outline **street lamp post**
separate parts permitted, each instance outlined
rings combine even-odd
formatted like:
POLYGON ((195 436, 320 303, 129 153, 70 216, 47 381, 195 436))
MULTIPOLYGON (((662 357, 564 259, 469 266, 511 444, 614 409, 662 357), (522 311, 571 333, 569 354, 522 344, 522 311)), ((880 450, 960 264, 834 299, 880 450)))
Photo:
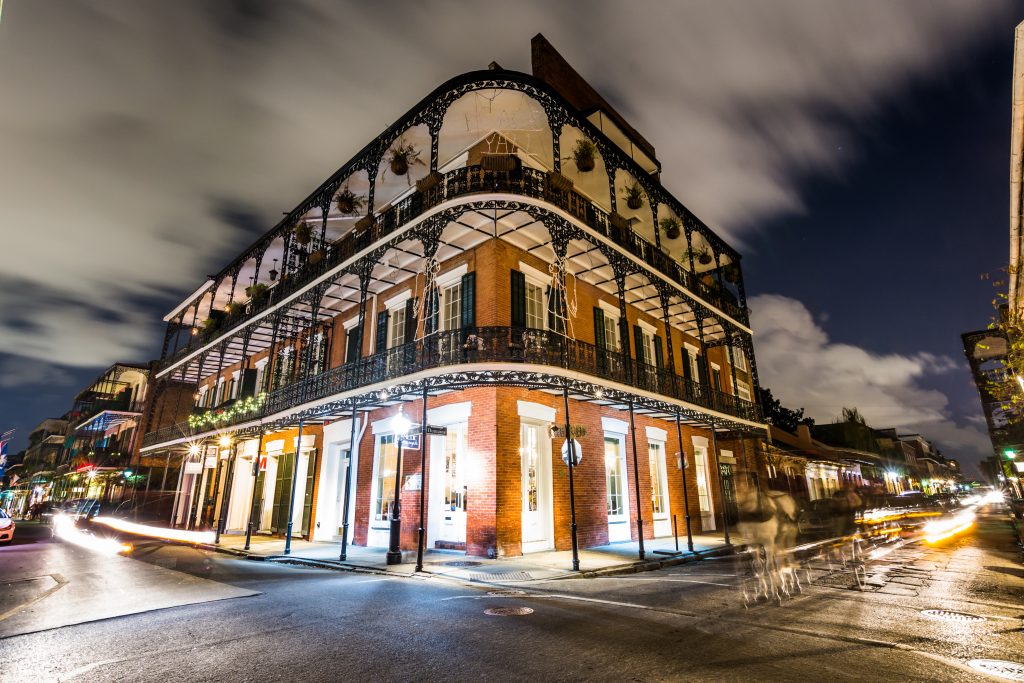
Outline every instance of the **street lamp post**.
POLYGON ((401 523, 400 515, 401 473, 403 439, 408 432, 411 425, 409 421, 404 415, 400 408, 399 413, 392 418, 391 424, 393 432, 397 441, 397 450, 395 468, 395 474, 394 497, 391 510, 389 548, 386 554, 386 565, 400 564, 402 559, 400 545, 401 523))

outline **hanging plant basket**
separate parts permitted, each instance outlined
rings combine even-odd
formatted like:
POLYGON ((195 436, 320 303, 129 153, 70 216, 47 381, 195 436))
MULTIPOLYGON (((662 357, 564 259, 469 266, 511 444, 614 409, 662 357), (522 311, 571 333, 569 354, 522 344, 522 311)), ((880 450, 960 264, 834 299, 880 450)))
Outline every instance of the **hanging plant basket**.
POLYGON ((569 179, 560 173, 559 173, 553 171, 548 173, 547 180, 549 190, 556 192, 567 192, 572 190, 575 184, 569 179))
POLYGON ((734 264, 729 264, 723 268, 723 275, 726 281, 733 284, 738 283, 740 276, 740 271, 738 266, 734 264))
POLYGON ((706 247, 698 252, 697 257, 698 262, 703 265, 708 265, 712 263, 713 257, 711 253, 706 247))
POLYGON ((627 206, 632 210, 638 210, 643 206, 644 194, 643 190, 638 183, 634 181, 629 185, 624 188, 623 197, 625 198, 627 206))
POLYGON ((576 164, 578 171, 582 173, 586 173, 592 171, 595 167, 595 158, 597 150, 595 143, 587 138, 580 138, 576 143, 574 148, 572 157, 576 164))
POLYGON ((665 234, 668 239, 678 239, 680 236, 680 225, 678 219, 671 217, 667 217, 659 220, 659 226, 665 234))
POLYGON ((417 191, 424 193, 439 185, 443 179, 443 175, 437 171, 433 171, 416 182, 417 191))
POLYGON ((337 196, 335 201, 338 211, 344 215, 352 215, 361 211, 365 206, 365 198, 353 193, 346 187, 337 196))
POLYGON ((505 173, 514 171, 518 168, 520 161, 516 155, 510 154, 483 154, 481 157, 481 167, 484 171, 501 172, 505 173))
POLYGON ((423 165, 423 161, 419 158, 420 151, 410 144, 400 142, 390 149, 389 163, 390 169, 395 176, 403 176, 407 174, 411 165, 419 164, 423 165))
POLYGON ((319 263, 323 260, 324 254, 323 250, 318 249, 310 253, 308 257, 308 263, 311 265, 315 265, 319 263))
POLYGON ((312 228, 307 222, 304 221, 297 223, 293 230, 295 240, 298 244, 307 245, 312 239, 312 228))

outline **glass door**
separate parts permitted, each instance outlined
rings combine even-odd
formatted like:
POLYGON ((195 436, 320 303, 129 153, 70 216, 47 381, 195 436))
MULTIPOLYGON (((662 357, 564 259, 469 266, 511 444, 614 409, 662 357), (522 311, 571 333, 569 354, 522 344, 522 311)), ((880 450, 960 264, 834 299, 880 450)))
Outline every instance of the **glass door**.
POLYGON ((626 541, 631 539, 629 520, 625 451, 623 445, 623 438, 619 436, 611 436, 605 435, 605 456, 607 501, 608 537, 609 542, 626 541))
POLYGON ((698 492, 699 506, 703 531, 710 531, 716 529, 709 477, 708 454, 706 447, 695 447, 695 460, 696 480, 698 492))
POLYGON ((672 529, 670 514, 664 444, 652 441, 649 445, 649 460, 652 504, 653 526, 653 532, 656 537, 668 536, 672 535, 672 529))
POLYGON ((553 547, 550 471, 551 467, 551 448, 546 424, 523 421, 521 425, 521 443, 520 447, 522 492, 522 542, 523 552, 549 549, 553 547))
POLYGON ((441 522, 438 533, 438 541, 459 544, 465 544, 466 538, 467 489, 464 480, 466 450, 465 446, 467 423, 448 426, 444 442, 442 481, 443 486, 441 493, 438 497, 439 505, 434 511, 440 515, 441 522))

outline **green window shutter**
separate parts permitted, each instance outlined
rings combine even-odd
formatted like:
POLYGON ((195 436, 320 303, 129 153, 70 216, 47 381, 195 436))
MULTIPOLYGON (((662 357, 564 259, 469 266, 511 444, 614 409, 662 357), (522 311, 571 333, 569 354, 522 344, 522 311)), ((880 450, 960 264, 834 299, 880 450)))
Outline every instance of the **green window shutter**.
POLYGON ((654 342, 655 364, 658 368, 664 368, 665 365, 664 360, 662 340, 660 336, 654 336, 653 340, 654 342))
POLYGON ((461 281, 461 327, 465 329, 475 327, 475 273, 470 272, 463 275, 461 281))
POLYGON ((634 338, 635 358, 638 363, 646 363, 645 355, 645 351, 643 343, 642 330, 638 325, 634 325, 633 332, 634 330, 634 338))
POLYGON ((386 349, 387 345, 387 331, 389 315, 389 312, 385 310, 379 313, 377 318, 376 339, 376 345, 375 352, 380 352, 386 349))
POLYGON ((526 303, 525 276, 521 271, 511 270, 511 325, 514 327, 526 327, 526 303))
POLYGON ((681 349, 683 364, 683 376, 685 381, 690 382, 695 381, 692 374, 690 355, 686 347, 684 345, 681 349))
POLYGON ((347 332, 346 342, 347 344, 345 362, 350 363, 355 362, 359 358, 361 353, 360 334, 360 329, 357 324, 347 332))
POLYGON ((605 336, 604 319, 604 311, 599 307, 594 307, 594 319, 595 341, 595 345, 598 350, 604 350, 607 348, 607 344, 605 336))

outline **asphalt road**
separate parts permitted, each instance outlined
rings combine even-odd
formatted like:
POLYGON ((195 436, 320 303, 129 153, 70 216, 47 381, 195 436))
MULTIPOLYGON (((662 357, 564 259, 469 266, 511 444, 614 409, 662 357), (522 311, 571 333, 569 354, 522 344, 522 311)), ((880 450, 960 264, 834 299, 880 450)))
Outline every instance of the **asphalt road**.
POLYGON ((253 561, 157 542, 141 542, 128 557, 103 555, 50 538, 45 527, 19 525, 20 542, 0 552, 0 681, 122 681, 519 680, 908 681, 992 681, 964 665, 975 657, 1024 661, 1024 573, 1005 516, 982 517, 974 531, 933 547, 910 543, 871 563, 867 590, 859 590, 848 574, 818 572, 800 596, 743 608, 732 561, 708 560, 654 572, 611 578, 566 580, 494 586, 340 572, 253 561), (977 621, 951 621, 923 615, 925 609, 955 610, 985 618, 977 621), (485 609, 527 608, 531 614, 492 617, 485 609))

